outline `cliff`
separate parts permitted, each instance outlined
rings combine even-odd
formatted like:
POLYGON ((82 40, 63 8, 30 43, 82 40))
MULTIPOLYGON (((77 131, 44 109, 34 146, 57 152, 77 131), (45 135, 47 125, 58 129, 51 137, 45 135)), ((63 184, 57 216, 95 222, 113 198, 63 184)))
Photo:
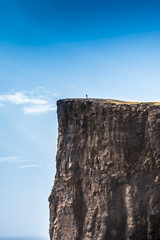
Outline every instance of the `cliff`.
POLYGON ((58 121, 59 125, 58 132, 58 148, 56 160, 57 164, 57 168, 54 186, 49 198, 50 204, 50 240, 57 240, 142 240, 156 240, 160 239, 160 107, 158 103, 128 103, 111 100, 85 99, 66 99, 58 101, 58 121))

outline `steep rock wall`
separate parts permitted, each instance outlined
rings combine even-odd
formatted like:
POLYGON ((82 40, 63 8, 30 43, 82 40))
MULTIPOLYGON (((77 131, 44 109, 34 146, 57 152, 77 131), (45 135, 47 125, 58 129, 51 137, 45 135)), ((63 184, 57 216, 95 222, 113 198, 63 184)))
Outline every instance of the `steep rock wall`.
POLYGON ((49 198, 50 204, 50 240, 126 240, 133 239, 156 240, 160 239, 160 106, 150 103, 128 104, 113 103, 102 100, 84 99, 67 99, 58 101, 58 121, 59 125, 58 134, 57 168, 54 186, 51 194, 49 198))

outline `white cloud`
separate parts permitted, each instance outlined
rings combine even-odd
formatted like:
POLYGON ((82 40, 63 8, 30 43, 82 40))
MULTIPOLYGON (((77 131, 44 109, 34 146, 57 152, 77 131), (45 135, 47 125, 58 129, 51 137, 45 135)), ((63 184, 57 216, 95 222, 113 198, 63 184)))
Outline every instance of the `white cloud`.
POLYGON ((38 165, 34 164, 35 165, 26 165, 18 166, 18 168, 31 168, 42 167, 42 165, 38 165))
MULTIPOLYGON (((7 156, 3 157, 0 157, 0 164, 7 162, 11 163, 16 164, 16 167, 19 168, 31 168, 42 167, 44 166, 41 164, 35 164, 37 163, 31 160, 25 159, 24 159, 18 156, 7 156), (24 165, 18 165, 20 164, 26 164, 24 165)), ((43 165, 48 167, 52 167, 55 165, 53 164, 46 164, 48 165, 43 165)))
POLYGON ((35 91, 29 91, 17 92, 13 92, 10 94, 1 94, 0 97, 0 107, 5 106, 4 104, 8 102, 8 103, 19 104, 24 105, 22 109, 22 111, 26 114, 36 114, 45 113, 50 111, 54 111, 56 110, 56 106, 54 101, 53 103, 53 98, 55 98, 60 94, 55 93, 51 93, 51 92, 46 90, 42 88, 39 88, 35 91))
POLYGON ((51 111, 55 111, 56 109, 56 107, 52 105, 47 105, 48 104, 44 105, 36 105, 32 107, 24 107, 23 110, 25 114, 36 114, 43 113, 51 111))
POLYGON ((0 96, 0 101, 7 102, 9 102, 17 104, 25 104, 27 103, 41 105, 49 103, 46 101, 48 100, 40 99, 36 98, 27 96, 23 93, 19 92, 17 92, 13 94, 1 95, 0 96))
POLYGON ((0 157, 0 162, 15 162, 13 163, 20 162, 28 162, 31 160, 22 159, 21 157, 17 156, 7 156, 5 157, 0 157))
POLYGON ((17 162, 20 158, 16 156, 9 156, 5 157, 0 157, 0 162, 15 162, 16 161, 17 162))

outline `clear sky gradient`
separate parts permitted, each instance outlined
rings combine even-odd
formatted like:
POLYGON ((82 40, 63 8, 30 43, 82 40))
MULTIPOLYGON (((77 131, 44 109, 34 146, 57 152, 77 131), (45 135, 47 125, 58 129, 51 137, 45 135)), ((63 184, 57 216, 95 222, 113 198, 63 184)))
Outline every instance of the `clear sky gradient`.
POLYGON ((60 98, 75 97, 85 97, 86 93, 90 97, 94 97, 140 101, 160 101, 160 5, 160 1, 148 0, 131 1, 73 0, 0 0, 0 121, 0 190, 1 194, 0 215, 0 237, 8 236, 15 237, 39 236, 48 239, 49 216, 48 211, 48 199, 54 179, 55 169, 55 160, 57 136, 56 100, 60 98))

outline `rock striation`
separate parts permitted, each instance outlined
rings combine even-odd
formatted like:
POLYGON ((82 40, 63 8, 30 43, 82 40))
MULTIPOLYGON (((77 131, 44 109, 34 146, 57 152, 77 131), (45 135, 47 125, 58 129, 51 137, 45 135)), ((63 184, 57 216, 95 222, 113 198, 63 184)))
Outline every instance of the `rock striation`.
POLYGON ((50 239, 55 240, 156 240, 160 239, 160 108, 159 104, 149 103, 128 103, 108 100, 90 99, 66 99, 57 101, 58 109, 58 147, 56 160, 57 168, 54 185, 49 199, 50 205, 50 239))

